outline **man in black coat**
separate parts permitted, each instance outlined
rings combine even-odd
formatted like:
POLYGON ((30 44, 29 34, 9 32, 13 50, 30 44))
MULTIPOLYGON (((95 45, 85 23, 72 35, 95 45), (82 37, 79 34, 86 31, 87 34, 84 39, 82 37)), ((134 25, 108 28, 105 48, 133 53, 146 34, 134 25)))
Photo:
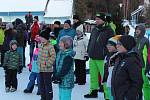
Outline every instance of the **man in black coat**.
MULTIPOLYGON (((104 73, 104 68, 103 66, 104 62, 104 58, 108 52, 106 47, 108 39, 114 36, 113 29, 112 31, 111 27, 106 24, 106 17, 105 13, 100 13, 96 15, 96 27, 92 30, 88 46, 88 55, 90 59, 89 63, 90 71, 90 81, 91 85, 90 86, 90 91, 92 91, 88 94, 83 96, 86 98, 96 98, 99 96, 97 95, 99 86, 98 76, 99 72, 102 78, 104 73)), ((105 99, 109 99, 108 92, 105 87, 104 85, 104 92, 106 93, 105 98, 105 99)))

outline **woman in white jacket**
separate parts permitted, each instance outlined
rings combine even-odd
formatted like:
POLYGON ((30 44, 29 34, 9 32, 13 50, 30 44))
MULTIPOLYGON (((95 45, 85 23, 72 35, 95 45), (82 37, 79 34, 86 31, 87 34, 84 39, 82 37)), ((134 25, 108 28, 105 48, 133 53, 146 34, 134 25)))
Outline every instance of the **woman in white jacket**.
POLYGON ((74 45, 73 49, 76 53, 75 58, 74 56, 75 62, 75 73, 76 79, 75 83, 77 83, 79 85, 84 85, 86 82, 86 62, 88 59, 87 51, 88 39, 86 35, 84 34, 85 33, 78 30, 76 30, 77 35, 75 37, 74 41, 74 45))

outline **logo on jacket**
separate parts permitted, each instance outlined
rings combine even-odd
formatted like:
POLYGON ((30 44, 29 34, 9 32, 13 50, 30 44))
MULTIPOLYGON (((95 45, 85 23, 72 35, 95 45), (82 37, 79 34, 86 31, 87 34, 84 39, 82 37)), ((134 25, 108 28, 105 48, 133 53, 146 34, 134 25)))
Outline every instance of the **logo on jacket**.
POLYGON ((122 62, 120 66, 123 67, 125 64, 125 62, 122 62))

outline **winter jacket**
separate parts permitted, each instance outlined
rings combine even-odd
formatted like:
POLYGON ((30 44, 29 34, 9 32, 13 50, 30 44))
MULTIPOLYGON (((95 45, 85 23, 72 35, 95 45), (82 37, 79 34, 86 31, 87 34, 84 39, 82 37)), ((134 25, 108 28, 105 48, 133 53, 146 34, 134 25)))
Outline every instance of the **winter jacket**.
POLYGON ((111 87, 113 98, 114 96, 114 100, 138 100, 139 93, 142 91, 143 80, 142 79, 142 67, 140 62, 139 55, 137 53, 133 52, 129 52, 127 53, 118 53, 115 57, 110 59, 110 62, 113 62, 114 66, 114 68, 112 74, 111 85, 113 86, 111 87))
POLYGON ((9 44, 11 40, 16 39, 15 35, 16 37, 16 31, 12 29, 7 30, 5 32, 5 36, 3 46, 2 50, 3 48, 4 51, 8 51, 10 49, 9 44))
POLYGON ((3 66, 6 67, 8 68, 6 69, 10 69, 14 70, 19 68, 19 66, 23 66, 20 64, 22 64, 21 60, 21 56, 16 52, 18 51, 14 51, 10 50, 5 53, 5 54, 3 66))
POLYGON ((51 42, 47 42, 47 44, 41 44, 39 47, 38 61, 39 71, 42 72, 53 72, 53 63, 55 60, 55 52, 54 48, 52 44, 49 43, 51 42))
POLYGON ((66 35, 69 36, 73 37, 72 38, 73 40, 76 34, 76 31, 74 29, 70 28, 68 29, 62 29, 59 34, 57 39, 57 43, 59 43, 60 38, 66 35))
POLYGON ((88 45, 88 53, 89 57, 95 60, 104 60, 105 57, 108 52, 106 46, 108 39, 114 36, 114 34, 112 30, 109 26, 102 25, 98 25, 100 26, 97 26, 92 30, 90 38, 88 45))
POLYGON ((112 29, 115 34, 116 32, 116 25, 112 22, 110 22, 109 25, 112 29))
POLYGON ((31 72, 38 73, 39 73, 39 67, 37 63, 38 59, 38 54, 39 50, 40 49, 36 48, 33 53, 32 62, 31 60, 32 69, 31 67, 31 72))
POLYGON ((39 35, 40 30, 40 26, 38 22, 34 22, 31 26, 31 41, 34 41, 35 40, 35 36, 38 35, 39 35))
POLYGON ((25 36, 26 28, 25 24, 19 24, 16 28, 17 31, 16 38, 18 45, 18 47, 24 47, 26 42, 24 41, 28 39, 24 39, 27 38, 25 36))
POLYGON ((33 23, 33 19, 32 14, 28 14, 26 15, 25 16, 26 24, 29 24, 33 23))
POLYGON ((108 53, 104 60, 104 71, 103 82, 107 82, 108 76, 110 74, 109 71, 109 67, 113 67, 109 64, 109 61, 112 55, 116 53, 117 52, 111 52, 113 53, 108 53))
POLYGON ((143 35, 138 37, 136 35, 135 37, 136 43, 136 47, 134 49, 139 55, 142 62, 142 67, 146 67, 148 59, 147 60, 148 56, 148 52, 149 44, 149 40, 145 37, 143 35))
POLYGON ((85 60, 85 56, 88 56, 87 53, 88 38, 84 35, 78 39, 77 40, 77 36, 76 35, 73 43, 74 43, 73 49, 76 53, 76 56, 75 54, 74 59, 85 60))
POLYGON ((3 45, 5 35, 4 34, 4 30, 0 28, 0 45, 3 45))
POLYGON ((56 76, 54 77, 59 77, 61 79, 61 83, 59 85, 60 88, 73 88, 74 86, 74 66, 73 68, 74 63, 73 58, 72 59, 74 52, 71 50, 73 49, 69 49, 65 51, 59 51, 56 58, 56 70, 54 75, 56 76))

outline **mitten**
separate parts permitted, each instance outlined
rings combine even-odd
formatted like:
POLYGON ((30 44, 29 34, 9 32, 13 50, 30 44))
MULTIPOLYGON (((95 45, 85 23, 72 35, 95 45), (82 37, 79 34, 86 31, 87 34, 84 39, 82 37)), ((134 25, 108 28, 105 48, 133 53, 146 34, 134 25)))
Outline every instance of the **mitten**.
POLYGON ((84 56, 84 58, 87 62, 89 59, 89 57, 88 56, 84 56))

